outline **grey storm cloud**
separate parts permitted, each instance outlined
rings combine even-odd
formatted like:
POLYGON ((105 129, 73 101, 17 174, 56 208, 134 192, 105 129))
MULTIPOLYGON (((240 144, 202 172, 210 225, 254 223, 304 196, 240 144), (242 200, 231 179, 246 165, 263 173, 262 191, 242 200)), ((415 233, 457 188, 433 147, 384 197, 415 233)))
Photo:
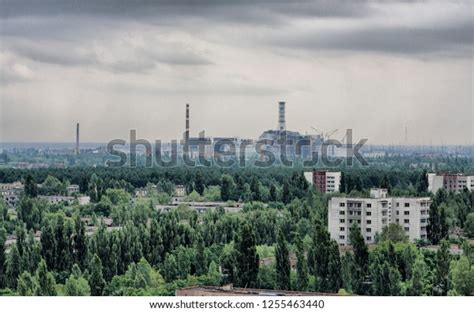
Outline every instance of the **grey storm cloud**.
POLYGON ((292 49, 315 50, 334 50, 354 52, 360 51, 401 54, 430 56, 431 55, 461 57, 472 57, 473 49, 473 33, 474 33, 472 16, 467 16, 451 22, 434 22, 429 25, 416 25, 374 26, 358 28, 349 28, 325 31, 316 30, 297 34, 275 34, 265 40, 272 45, 292 49))
POLYGON ((62 41, 50 40, 11 40, 11 42, 6 42, 5 47, 9 50, 20 56, 36 62, 64 66, 70 66, 89 67, 119 73, 142 73, 152 70, 158 64, 181 65, 185 66, 206 65, 213 64, 210 60, 187 48, 176 44, 170 44, 166 45, 159 42, 150 42, 150 46, 146 47, 134 47, 126 46, 130 54, 111 60, 105 60, 101 58, 100 51, 91 48, 79 40, 62 41))
POLYGON ((446 140, 459 143, 472 142, 472 135, 465 131, 466 125, 472 124, 472 42, 473 0, 127 0, 0 0, 0 122, 0 141, 23 141, 70 140, 76 122, 86 123, 84 138, 92 141, 107 140, 132 127, 140 127, 144 137, 154 138, 158 129, 164 137, 171 138, 180 131, 183 103, 193 103, 193 127, 217 134, 252 137, 265 128, 276 126, 276 101, 287 100, 289 126, 305 131, 315 124, 326 129, 350 127, 378 142, 397 142, 403 124, 410 123, 410 129, 416 128, 410 143, 446 140), (262 118, 270 113, 275 113, 275 118, 262 118), (377 117, 367 121, 375 113, 377 117))
POLYGON ((175 18, 181 16, 212 17, 216 19, 231 19, 235 17, 241 20, 252 20, 264 23, 274 18, 276 14, 282 15, 325 16, 350 16, 365 15, 370 9, 369 3, 373 1, 365 0, 263 0, 258 1, 250 0, 235 0, 231 1, 219 0, 95 0, 44 0, 40 1, 34 0, 0 0, 1 17, 6 18, 21 16, 52 16, 61 14, 133 17, 141 16, 146 18, 163 17, 175 18))
MULTIPOLYGON (((245 0, 226 1, 218 0, 185 0, 181 1, 167 0, 84 0, 80 1, 74 0, 0 0, 0 33, 6 41, 10 38, 41 39, 68 41, 72 38, 87 40, 99 33, 120 29, 120 23, 137 23, 182 29, 192 34, 200 34, 193 28, 195 23, 206 29, 219 29, 224 26, 239 24, 257 28, 261 26, 271 26, 268 35, 261 41, 274 46, 295 49, 309 49, 355 51, 369 51, 400 54, 441 53, 448 52, 453 55, 465 55, 472 51, 473 22, 472 1, 444 1, 323 0, 265 0, 261 1, 245 0), (384 9, 390 13, 391 6, 398 5, 410 6, 417 3, 429 7, 441 6, 438 13, 443 13, 442 5, 457 6, 450 14, 455 14, 450 21, 438 21, 435 17, 428 24, 418 25, 416 13, 405 23, 383 25, 364 22, 384 17, 381 13, 384 9), (364 23, 360 26, 350 24, 339 28, 310 31, 301 31, 292 29, 294 21, 305 20, 332 19, 364 23)), ((176 53, 162 52, 154 54, 156 60, 146 60, 153 53, 139 53, 143 60, 135 62, 118 61, 115 65, 116 69, 139 69, 156 61, 172 64, 195 65, 210 64, 214 62, 189 50, 187 54, 176 49, 176 53)), ((86 60, 76 54, 62 55, 58 52, 26 51, 19 49, 20 54, 42 61, 66 65, 77 62, 84 64, 95 60, 86 60)), ((260 40, 253 41, 249 32, 249 38, 243 38, 247 44, 260 45, 260 40)), ((223 32, 222 40, 227 36, 223 32)))

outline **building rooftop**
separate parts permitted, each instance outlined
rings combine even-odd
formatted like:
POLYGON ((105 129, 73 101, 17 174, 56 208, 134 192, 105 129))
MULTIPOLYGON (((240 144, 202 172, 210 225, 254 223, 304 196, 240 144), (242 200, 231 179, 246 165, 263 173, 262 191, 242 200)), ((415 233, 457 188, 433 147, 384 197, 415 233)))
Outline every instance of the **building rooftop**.
POLYGON ((335 293, 302 292, 298 291, 292 291, 272 290, 264 289, 242 288, 234 288, 232 284, 219 287, 215 286, 200 286, 200 285, 182 288, 176 290, 176 296, 339 296, 335 293))

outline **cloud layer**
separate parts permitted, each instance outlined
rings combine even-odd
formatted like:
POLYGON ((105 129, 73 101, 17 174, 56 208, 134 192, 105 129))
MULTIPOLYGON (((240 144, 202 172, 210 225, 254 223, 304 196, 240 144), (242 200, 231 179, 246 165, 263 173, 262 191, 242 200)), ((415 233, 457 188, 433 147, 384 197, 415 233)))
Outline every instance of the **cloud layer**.
POLYGON ((138 128, 148 138, 174 138, 182 129, 182 105, 187 102, 195 103, 194 124, 197 130, 206 129, 212 135, 236 135, 256 137, 263 129, 275 127, 275 103, 280 100, 288 100, 290 125, 303 133, 315 125, 324 128, 352 127, 373 142, 397 143, 407 123, 412 130, 411 143, 472 142, 474 137, 472 99, 473 1, 294 0, 234 1, 206 0, 137 0, 133 1, 77 0, 0 0, 0 97, 1 112, 0 141, 68 141, 71 125, 77 120, 89 124, 90 133, 83 136, 88 141, 104 141, 127 133, 129 128, 138 128), (362 121, 375 112, 380 118, 369 123, 362 121), (462 123, 471 125, 467 132, 462 123))

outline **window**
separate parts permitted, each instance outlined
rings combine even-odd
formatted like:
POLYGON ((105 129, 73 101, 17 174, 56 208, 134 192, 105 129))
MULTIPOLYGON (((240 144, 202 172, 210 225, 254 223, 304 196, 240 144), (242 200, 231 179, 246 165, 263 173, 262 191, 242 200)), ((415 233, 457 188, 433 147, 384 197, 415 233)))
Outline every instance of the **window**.
POLYGON ((340 223, 345 223, 345 219, 340 219, 340 223))
POLYGON ((361 211, 357 211, 357 215, 360 216, 361 215, 361 211))
POLYGON ((366 216, 371 216, 371 212, 369 210, 367 213, 366 211, 366 216))
POLYGON ((410 215, 410 212, 408 211, 404 211, 404 215, 407 215, 405 216, 410 215))
POLYGON ((387 211, 385 210, 383 211, 382 212, 382 216, 387 216, 387 211))
POLYGON ((410 224, 409 219, 404 219, 404 223, 407 224, 409 224, 409 222, 410 224))
POLYGON ((341 215, 345 215, 345 211, 340 211, 339 214, 341 215))
POLYGON ((344 235, 341 235, 340 234, 339 239, 344 240, 345 238, 345 236, 344 235))
POLYGON ((404 230, 407 232, 409 232, 409 227, 404 227, 404 230))
POLYGON ((397 207, 399 207, 399 203, 397 201, 396 206, 397 207))
POLYGON ((360 224, 361 224, 361 220, 357 220, 357 223, 360 224))
POLYGON ((397 215, 399 215, 399 211, 397 209, 396 214, 397 215))
POLYGON ((366 220, 367 224, 371 224, 371 220, 367 220, 367 222, 366 220))
POLYGON ((410 207, 410 204, 409 203, 405 203, 404 206, 405 207, 410 207))
POLYGON ((345 231, 345 227, 340 227, 340 231, 345 231))
POLYGON ((372 239, 372 237, 371 236, 367 236, 366 239, 367 241, 371 241, 372 239))
POLYGON ((340 205, 340 207, 345 207, 345 203, 343 202, 341 202, 340 205))
POLYGON ((397 217, 396 222, 397 223, 399 223, 399 219, 397 217))
POLYGON ((349 215, 353 216, 351 215, 353 215, 353 211, 349 211, 349 215))
POLYGON ((367 208, 371 208, 371 203, 367 203, 366 207, 367 205, 367 208))
POLYGON ((352 224, 353 222, 352 218, 350 221, 349 219, 349 223, 352 224))
POLYGON ((371 228, 366 228, 366 232, 369 233, 371 233, 371 228))

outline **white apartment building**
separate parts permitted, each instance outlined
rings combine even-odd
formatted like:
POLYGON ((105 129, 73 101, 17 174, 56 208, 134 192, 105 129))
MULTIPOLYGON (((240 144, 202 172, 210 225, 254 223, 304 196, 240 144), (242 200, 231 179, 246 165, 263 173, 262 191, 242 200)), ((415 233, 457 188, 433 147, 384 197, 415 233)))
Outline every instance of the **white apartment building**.
POLYGON ((313 171, 305 171, 304 174, 304 176, 308 183, 312 186, 314 185, 313 175, 313 171))
POLYGON ((341 172, 327 172, 326 175, 326 193, 329 193, 340 192, 341 174, 341 172))
POLYGON ((334 197, 329 201, 328 210, 328 227, 331 238, 341 245, 348 245, 350 229, 355 222, 360 228, 365 241, 368 244, 375 243, 375 235, 382 232, 382 229, 392 223, 399 224, 403 227, 410 241, 418 239, 427 239, 427 228, 429 216, 429 208, 432 200, 428 197, 418 198, 388 197, 386 189, 372 189, 370 192, 370 198, 358 198, 334 197))
POLYGON ((307 181, 315 188, 319 191, 323 193, 331 193, 340 192, 341 172, 332 172, 319 170, 315 170, 311 172, 305 172, 304 175, 307 181))
POLYGON ((20 182, 15 182, 11 183, 4 183, 0 184, 0 198, 3 198, 4 202, 10 207, 15 207, 18 203, 20 199, 20 195, 22 191, 23 193, 24 188, 23 184, 20 182))
POLYGON ((441 173, 443 174, 428 173, 428 191, 434 193, 441 189, 445 189, 446 191, 457 192, 461 192, 465 189, 468 189, 470 191, 474 190, 474 176, 467 176, 463 174, 457 173, 441 173))
POLYGON ((427 174, 428 182, 428 191, 432 193, 436 193, 438 190, 443 188, 443 184, 444 178, 442 175, 438 175, 434 173, 429 173, 427 174))

